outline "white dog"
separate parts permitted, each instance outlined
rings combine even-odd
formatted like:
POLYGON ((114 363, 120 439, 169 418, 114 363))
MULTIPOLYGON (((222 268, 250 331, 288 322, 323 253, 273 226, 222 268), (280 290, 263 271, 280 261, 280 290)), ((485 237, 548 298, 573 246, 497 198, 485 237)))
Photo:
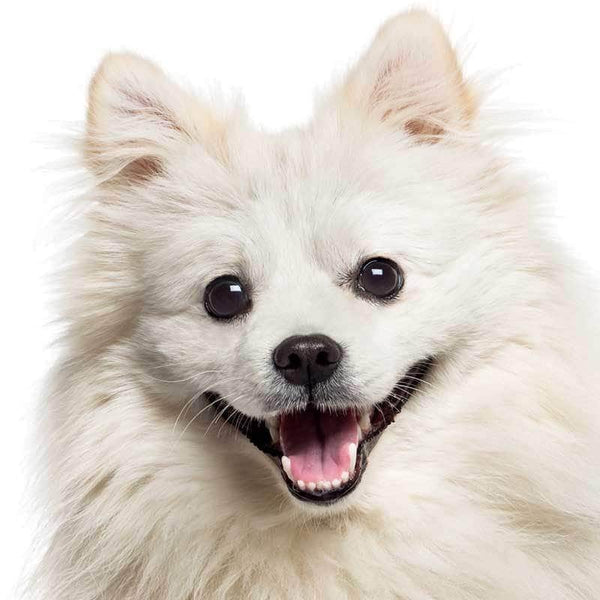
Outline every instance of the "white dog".
POLYGON ((426 14, 413 11, 388 21, 354 69, 319 102, 310 125, 271 136, 252 129, 239 107, 212 107, 168 80, 157 67, 133 55, 108 55, 92 81, 83 158, 95 178, 79 238, 71 248, 63 305, 64 352, 51 380, 44 418, 53 528, 49 547, 36 576, 39 597, 49 600, 349 599, 477 599, 578 600, 600 598, 600 393, 598 333, 592 294, 565 254, 546 236, 532 185, 496 150, 479 124, 477 95, 462 76, 454 53, 438 22, 426 14))

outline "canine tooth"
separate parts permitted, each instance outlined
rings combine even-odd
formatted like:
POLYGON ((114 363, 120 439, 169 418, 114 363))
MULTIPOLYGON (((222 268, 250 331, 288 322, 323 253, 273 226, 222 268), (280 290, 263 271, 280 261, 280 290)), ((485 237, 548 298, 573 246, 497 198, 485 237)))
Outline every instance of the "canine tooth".
POLYGON ((297 484, 300 490, 304 490, 306 486, 304 481, 298 479, 297 484))
POLYGON ((316 483, 314 482, 309 482, 306 484, 309 490, 309 491, 314 492, 316 488, 316 483))
POLYGON ((332 483, 332 487, 335 489, 339 488, 341 485, 341 480, 339 479, 335 479, 330 483, 332 483))
POLYGON ((349 446, 350 468, 350 473, 354 472, 356 464, 357 452, 357 448, 356 444, 352 443, 349 446))
POLYGON ((281 459, 282 466, 284 471, 288 477, 289 479, 293 481, 293 479, 291 471, 291 461, 288 456, 283 456, 281 459))
POLYGON ((277 443, 279 440, 279 430, 278 426, 274 427, 269 424, 268 425, 269 433, 270 433, 273 443, 277 443))
POLYGON ((344 483, 348 482, 349 478, 350 478, 349 473, 350 472, 344 471, 341 476, 341 482, 344 483))
POLYGON ((323 488, 325 491, 329 491, 332 489, 332 485, 330 481, 324 481, 323 484, 323 488))
POLYGON ((359 421, 359 425, 362 432, 367 433, 370 429, 371 428, 371 424, 369 412, 363 412, 360 417, 359 421))
POLYGON ((265 421, 270 434, 273 441, 275 443, 279 441, 279 417, 266 417, 265 421))

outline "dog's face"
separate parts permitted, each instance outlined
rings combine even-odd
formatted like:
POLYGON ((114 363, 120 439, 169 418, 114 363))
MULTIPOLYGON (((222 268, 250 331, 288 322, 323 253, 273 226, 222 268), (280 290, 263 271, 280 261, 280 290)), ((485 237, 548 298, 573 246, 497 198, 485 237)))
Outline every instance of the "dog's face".
POLYGON ((439 27, 424 15, 410 14, 388 24, 342 86, 324 101, 310 127, 273 136, 256 133, 234 113, 221 117, 166 80, 163 74, 146 62, 130 56, 109 57, 92 84, 87 146, 88 160, 103 181, 100 187, 107 204, 102 210, 125 253, 134 279, 135 324, 130 335, 149 381, 169 388, 164 400, 190 415, 223 431, 222 444, 241 432, 277 467, 290 493, 301 501, 330 505, 358 487, 369 453, 406 402, 432 385, 435 370, 452 357, 457 347, 482 336, 514 289, 514 274, 507 270, 503 250, 509 217, 492 219, 500 194, 490 159, 465 133, 475 110, 448 44, 439 27))

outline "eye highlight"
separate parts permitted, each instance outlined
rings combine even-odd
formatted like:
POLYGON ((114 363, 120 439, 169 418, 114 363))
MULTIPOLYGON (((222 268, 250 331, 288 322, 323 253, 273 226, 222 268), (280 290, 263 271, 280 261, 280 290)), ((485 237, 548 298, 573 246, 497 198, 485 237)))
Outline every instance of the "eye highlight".
POLYGON ((404 284, 404 274, 398 265, 394 262, 388 259, 379 257, 370 259, 364 263, 360 269, 357 280, 357 284, 360 291, 380 299, 391 299, 401 290, 404 284))
POLYGON ((219 319, 229 319, 245 312, 250 308, 250 298, 245 288, 239 279, 233 275, 225 275, 215 279, 207 285, 204 295, 204 305, 208 313, 213 317, 219 319))

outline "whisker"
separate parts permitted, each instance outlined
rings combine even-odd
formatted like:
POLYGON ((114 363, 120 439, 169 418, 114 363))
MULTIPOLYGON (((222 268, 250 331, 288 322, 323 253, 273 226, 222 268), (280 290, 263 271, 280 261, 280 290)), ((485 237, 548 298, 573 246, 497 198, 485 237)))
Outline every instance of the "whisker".
POLYGON ((179 442, 185 434, 188 429, 191 425, 204 411, 208 409, 212 406, 220 401, 220 399, 218 396, 216 399, 209 403, 197 412, 192 418, 186 425, 176 441, 179 442))
MULTIPOLYGON (((150 374, 148 374, 151 379, 158 382, 165 383, 180 383, 194 380, 208 374, 220 373, 222 371, 216 370, 207 370, 189 376, 184 378, 171 380, 158 378, 150 374)), ((222 381, 245 381, 245 378, 240 377, 236 376, 232 376, 222 381)))
POLYGON ((225 412, 229 407, 227 404, 211 421, 208 426, 203 435, 203 437, 207 437, 206 436, 209 432, 213 424, 223 417, 223 415, 225 412))
POLYGON ((224 419, 217 433, 217 437, 220 437, 223 428, 229 421, 231 417, 234 417, 235 419, 232 424, 235 430, 235 436, 237 437, 239 430, 236 425, 241 419, 240 415, 244 415, 238 411, 232 411, 231 414, 224 419))
POLYGON ((377 404, 374 406, 376 410, 377 409, 381 416, 381 417, 385 422, 385 416, 383 412, 378 404, 377 404))
MULTIPOLYGON (((174 433, 180 419, 186 410, 193 402, 199 398, 209 390, 211 386, 210 386, 204 390, 197 392, 186 402, 181 410, 178 415, 173 427, 173 433, 174 433)), ((232 396, 234 393, 226 395, 220 395, 213 401, 209 403, 200 410, 196 417, 203 412, 211 406, 216 403, 220 400, 225 400, 232 396)), ((227 382, 235 378, 227 378, 220 381, 219 385, 225 382, 227 382)))
POLYGON ((177 427, 179 420, 188 407, 202 395, 202 392, 197 392, 191 396, 189 400, 185 403, 178 415, 173 426, 172 434, 173 436, 177 427))

